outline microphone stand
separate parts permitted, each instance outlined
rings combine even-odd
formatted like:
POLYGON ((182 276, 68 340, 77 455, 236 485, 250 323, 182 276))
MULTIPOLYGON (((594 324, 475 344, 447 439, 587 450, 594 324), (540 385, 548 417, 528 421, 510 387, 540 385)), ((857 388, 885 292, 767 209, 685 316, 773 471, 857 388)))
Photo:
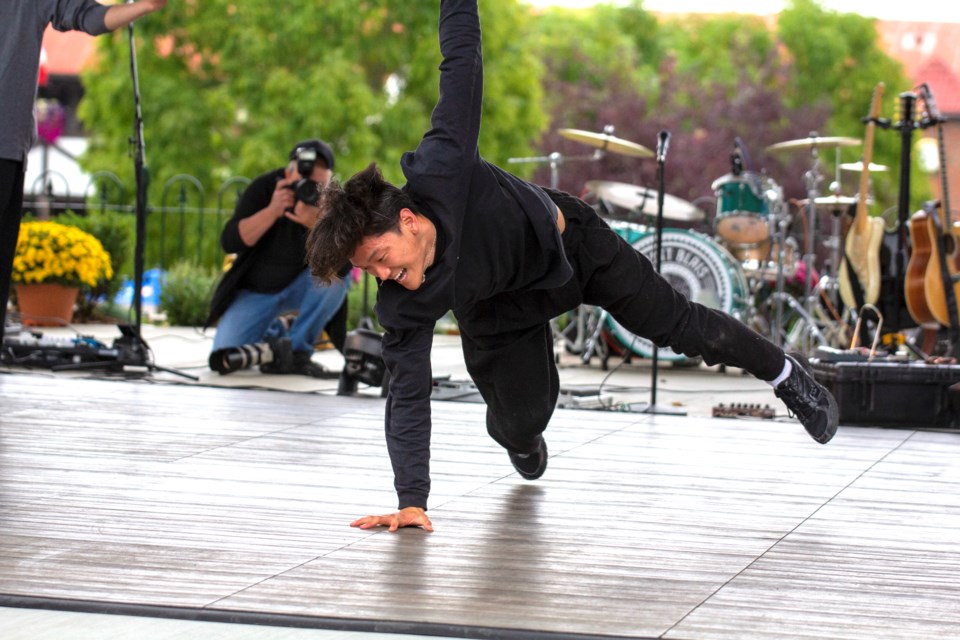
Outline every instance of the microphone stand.
POLYGON ((128 25, 131 75, 134 104, 134 136, 129 141, 133 153, 136 188, 135 207, 136 223, 134 257, 133 310, 135 323, 118 325, 122 337, 114 340, 113 349, 116 353, 116 360, 107 360, 99 362, 70 364, 53 367, 54 371, 104 368, 125 373, 128 366, 144 368, 146 373, 160 370, 198 381, 199 377, 153 363, 150 348, 141 336, 142 316, 142 294, 146 232, 148 172, 145 161, 144 137, 133 21, 128 25))
MULTIPOLYGON (((661 268, 663 217, 665 186, 664 164, 669 144, 670 133, 664 129, 659 133, 656 157, 657 161, 658 181, 656 227, 655 257, 654 266, 659 275, 661 268)), ((640 413, 666 415, 686 415, 686 411, 657 405, 658 361, 658 345, 653 342, 652 358, 651 401, 640 413)))

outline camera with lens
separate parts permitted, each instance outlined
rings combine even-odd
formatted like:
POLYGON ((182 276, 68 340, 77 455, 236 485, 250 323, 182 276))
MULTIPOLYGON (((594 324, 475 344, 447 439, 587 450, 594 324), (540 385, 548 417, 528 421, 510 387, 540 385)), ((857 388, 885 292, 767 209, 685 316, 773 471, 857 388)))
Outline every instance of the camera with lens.
POLYGON ((293 365, 293 354, 290 338, 267 339, 263 342, 248 344, 216 350, 210 354, 208 362, 211 369, 223 375, 239 370, 259 365, 274 363, 281 369, 291 369, 293 365))
POLYGON ((297 167, 300 178, 295 184, 289 187, 294 191, 296 200, 315 207, 319 203, 320 195, 319 184, 311 179, 317 158, 317 150, 306 147, 301 147, 295 150, 297 167))

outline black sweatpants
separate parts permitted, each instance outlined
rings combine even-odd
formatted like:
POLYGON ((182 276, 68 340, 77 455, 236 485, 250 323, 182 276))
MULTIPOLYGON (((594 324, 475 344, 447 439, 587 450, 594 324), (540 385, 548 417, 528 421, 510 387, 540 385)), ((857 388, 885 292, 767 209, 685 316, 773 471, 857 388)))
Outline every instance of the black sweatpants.
POLYGON ((488 433, 506 449, 520 453, 533 451, 554 410, 559 392, 559 379, 554 357, 550 319, 584 304, 603 307, 629 332, 690 357, 700 356, 707 365, 720 363, 743 369, 762 380, 774 380, 784 366, 784 351, 730 315, 688 300, 657 273, 651 261, 614 232, 587 203, 566 194, 549 192, 565 216, 564 251, 574 270, 574 277, 558 289, 506 292, 456 311, 467 369, 486 403, 488 433))
POLYGON ((0 158, 0 343, 3 339, 7 306, 11 281, 13 264, 22 214, 22 209, 25 167, 23 162, 0 158))

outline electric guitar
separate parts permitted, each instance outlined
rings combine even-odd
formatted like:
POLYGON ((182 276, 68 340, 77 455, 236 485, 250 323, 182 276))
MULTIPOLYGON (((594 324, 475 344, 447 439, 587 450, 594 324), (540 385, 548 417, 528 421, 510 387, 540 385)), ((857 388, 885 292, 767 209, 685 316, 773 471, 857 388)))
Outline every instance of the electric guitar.
POLYGON ((957 324, 956 309, 957 300, 960 296, 960 276, 958 276, 957 256, 958 240, 960 236, 960 227, 951 222, 951 213, 949 200, 943 120, 935 103, 933 95, 928 85, 924 84, 921 89, 930 119, 937 124, 938 138, 939 168, 941 181, 940 216, 929 215, 927 229, 930 242, 936 249, 932 253, 936 254, 934 259, 929 260, 924 276, 924 290, 929 308, 936 321, 947 327, 957 324), (952 286, 952 300, 948 301, 948 286, 952 286))
POLYGON ((885 85, 881 82, 877 84, 874 90, 865 135, 858 199, 854 220, 846 236, 843 257, 838 276, 841 298, 847 307, 857 309, 864 304, 874 304, 879 298, 881 281, 880 258, 879 253, 883 238, 884 226, 883 220, 878 217, 870 217, 867 208, 867 201, 869 189, 869 166, 872 160, 874 134, 885 85))

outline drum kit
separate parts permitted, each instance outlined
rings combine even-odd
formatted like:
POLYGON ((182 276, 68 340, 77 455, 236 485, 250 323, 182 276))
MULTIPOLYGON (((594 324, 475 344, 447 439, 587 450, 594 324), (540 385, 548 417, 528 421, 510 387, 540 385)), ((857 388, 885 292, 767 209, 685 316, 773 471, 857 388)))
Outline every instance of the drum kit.
MULTIPOLYGON (((810 353, 819 346, 840 346, 848 339, 846 321, 837 314, 837 272, 841 242, 839 218, 858 199, 839 194, 840 171, 863 171, 862 163, 839 163, 839 148, 861 144, 858 138, 822 137, 813 132, 806 138, 785 141, 766 147, 769 152, 808 151, 813 162, 803 177, 809 197, 797 203, 806 217, 803 256, 797 239, 788 234, 793 216, 781 186, 765 173, 743 169, 740 140, 732 164, 732 171, 711 182, 712 197, 692 202, 664 193, 660 272, 670 283, 690 299, 731 314, 786 349, 810 353), (814 270, 817 210, 833 211, 833 228, 823 244, 832 250, 828 273, 819 276, 814 270), (818 194, 821 179, 819 151, 823 149, 837 150, 837 177, 828 196, 818 194), (702 207, 706 201, 715 207, 711 221, 702 207)), ((552 322, 557 343, 586 362, 598 355, 605 369, 611 352, 651 357, 680 364, 697 363, 668 349, 658 349, 649 341, 631 333, 601 309, 584 306, 552 322)), ((652 260, 656 249, 656 228, 652 225, 658 213, 658 190, 622 182, 595 180, 585 182, 583 198, 595 206, 615 232, 652 260)), ((595 148, 592 156, 563 156, 558 153, 532 158, 511 158, 509 162, 550 163, 552 187, 557 188, 559 167, 569 160, 597 160, 610 153, 639 158, 652 158, 655 154, 641 145, 615 136, 609 125, 600 133, 574 129, 558 129, 560 136, 595 148)), ((870 163, 869 171, 885 171, 886 167, 870 163)))

